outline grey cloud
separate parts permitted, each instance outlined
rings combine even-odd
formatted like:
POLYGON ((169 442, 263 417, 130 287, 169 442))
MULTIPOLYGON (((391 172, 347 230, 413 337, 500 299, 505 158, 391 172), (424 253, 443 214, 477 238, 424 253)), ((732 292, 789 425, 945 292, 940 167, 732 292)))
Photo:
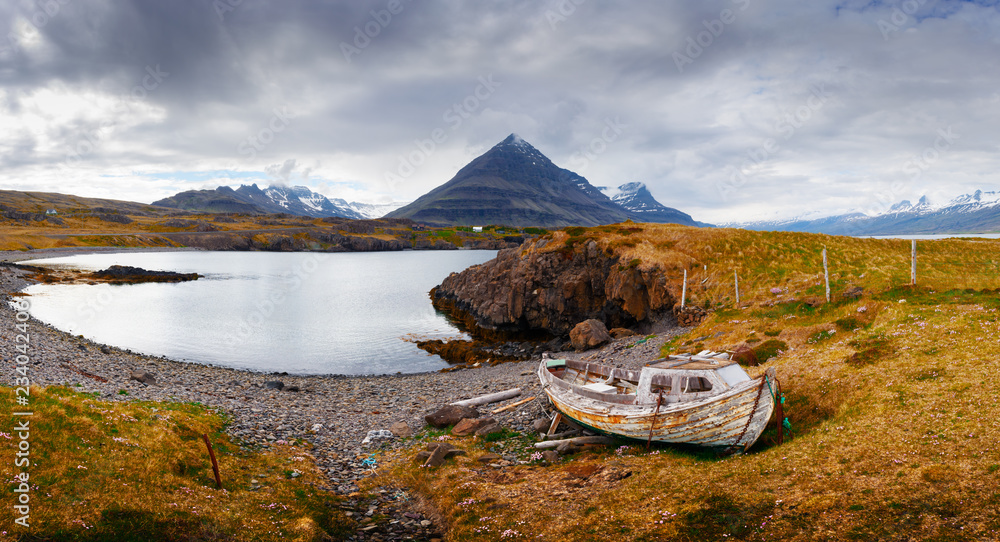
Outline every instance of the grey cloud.
MULTIPOLYGON (((106 169, 172 171, 235 169, 286 178, 294 170, 315 187, 345 183, 370 189, 372 199, 386 198, 383 172, 438 128, 448 137, 400 188, 411 198, 447 180, 461 161, 517 131, 565 168, 601 131, 606 119, 620 117, 627 128, 586 166, 585 175, 597 186, 642 180, 666 203, 708 220, 771 209, 827 208, 832 212, 863 204, 866 195, 897 179, 907 178, 906 191, 996 189, 997 145, 993 133, 1000 116, 1000 75, 990 69, 1000 46, 1000 13, 990 2, 929 2, 887 34, 880 21, 891 21, 899 2, 718 0, 694 3, 635 2, 621 3, 510 0, 482 2, 400 0, 395 14, 389 0, 277 2, 246 0, 220 12, 214 0, 168 2, 72 0, 37 29, 43 45, 0 43, 0 110, 8 121, 0 131, 0 183, 50 183, 56 172, 69 178, 66 186, 85 191, 96 174, 106 169), (53 108, 38 127, 39 92, 69 93, 93 102, 93 111, 109 110, 101 96, 124 97, 130 108, 104 116, 53 108), (962 138, 916 180, 905 171, 905 162, 933 143, 937 130, 951 125, 962 138), (503 84, 456 126, 443 118, 444 112, 476 91, 478 77, 490 75, 503 84), (722 199, 718 187, 770 138, 781 147, 746 174, 746 182, 722 199), (89 134, 110 124, 98 146, 68 169, 58 165, 89 134), (826 87, 830 99, 793 124, 781 121, 808 104, 816 84, 826 87), (169 74, 152 89, 141 89, 152 70, 169 74), (275 109, 289 110, 291 119, 274 124, 275 109), (241 152, 252 138, 261 138, 252 154, 241 152)), ((0 29, 5 37, 38 12, 38 3, 0 5, 0 29)), ((175 183, 149 183, 149 201, 187 183, 180 174, 175 183)))

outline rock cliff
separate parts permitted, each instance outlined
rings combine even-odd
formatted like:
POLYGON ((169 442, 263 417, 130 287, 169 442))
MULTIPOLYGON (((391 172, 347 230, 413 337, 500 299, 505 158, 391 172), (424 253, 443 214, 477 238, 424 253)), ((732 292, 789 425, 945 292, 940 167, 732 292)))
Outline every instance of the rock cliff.
POLYGON ((600 320, 610 327, 630 327, 651 321, 670 312, 674 304, 674 297, 668 290, 665 276, 656 268, 646 270, 620 261, 618 257, 599 248, 594 240, 547 250, 548 239, 534 239, 519 247, 500 251, 496 259, 450 275, 431 293, 437 307, 460 311, 459 318, 474 321, 481 328, 506 332, 544 330, 556 336, 566 336, 577 323, 591 318, 600 320))

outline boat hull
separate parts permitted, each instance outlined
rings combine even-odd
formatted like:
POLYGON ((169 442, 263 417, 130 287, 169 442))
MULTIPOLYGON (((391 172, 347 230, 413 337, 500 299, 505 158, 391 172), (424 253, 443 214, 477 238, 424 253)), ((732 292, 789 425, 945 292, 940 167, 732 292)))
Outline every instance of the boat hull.
POLYGON ((539 368, 539 376, 545 392, 556 409, 564 415, 580 424, 606 434, 644 441, 650 438, 654 441, 688 444, 710 447, 736 447, 747 449, 757 440, 769 421, 774 408, 774 400, 770 386, 763 377, 742 383, 721 394, 705 399, 682 403, 662 404, 657 411, 656 404, 630 405, 599 401, 576 393, 573 386, 560 380, 548 371, 543 361, 539 368))

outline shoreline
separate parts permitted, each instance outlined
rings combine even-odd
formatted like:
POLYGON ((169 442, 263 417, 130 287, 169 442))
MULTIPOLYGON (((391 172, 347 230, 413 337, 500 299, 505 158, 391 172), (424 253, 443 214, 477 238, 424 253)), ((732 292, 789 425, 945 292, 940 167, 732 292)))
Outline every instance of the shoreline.
POLYGON ((57 247, 42 249, 34 249, 26 251, 0 251, 0 262, 16 263, 56 257, 70 256, 90 254, 121 253, 166 252, 199 251, 207 250, 199 247, 57 247))
MULTIPOLYGON (((517 387, 522 388, 522 398, 536 396, 536 400, 495 417, 502 425, 517 431, 530 431, 532 421, 546 413, 547 405, 536 374, 538 358, 456 371, 377 375, 293 375, 266 373, 188 362, 137 353, 97 343, 62 331, 31 317, 31 384, 40 386, 63 385, 80 392, 97 393, 102 400, 115 401, 142 400, 154 401, 195 402, 224 411, 232 420, 226 431, 247 446, 267 446, 280 440, 299 439, 310 442, 317 466, 328 476, 330 490, 346 495, 357 490, 356 481, 371 474, 361 464, 361 458, 379 449, 395 447, 400 439, 378 441, 366 446, 361 443, 370 430, 387 429, 394 423, 404 422, 415 432, 425 427, 423 416, 450 402, 517 387), (157 382, 149 386, 130 378, 132 371, 150 372, 157 382), (276 379, 300 391, 279 391, 265 386, 276 379)), ((611 342, 603 348, 582 353, 560 352, 559 357, 587 356, 592 359, 628 352, 624 363, 655 359, 664 340, 675 332, 683 332, 686 328, 673 328, 667 333, 627 351, 624 347, 642 337, 636 336, 611 342)), ((0 267, 0 295, 5 301, 28 284, 21 270, 0 267)), ((14 344, 14 312, 7 304, 0 313, 0 343, 14 344)), ((13 353, 3 350, 5 382, 14 381, 13 353)))

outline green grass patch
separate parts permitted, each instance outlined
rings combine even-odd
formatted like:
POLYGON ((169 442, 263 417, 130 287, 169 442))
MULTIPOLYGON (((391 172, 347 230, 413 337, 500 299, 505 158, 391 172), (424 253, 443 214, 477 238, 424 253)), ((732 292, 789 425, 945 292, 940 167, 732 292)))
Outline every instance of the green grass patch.
POLYGON ((882 333, 877 333, 864 337, 856 337, 847 343, 858 351, 851 355, 846 359, 846 363, 855 367, 859 367, 872 364, 878 361, 889 357, 895 354, 895 348, 891 340, 882 333))

